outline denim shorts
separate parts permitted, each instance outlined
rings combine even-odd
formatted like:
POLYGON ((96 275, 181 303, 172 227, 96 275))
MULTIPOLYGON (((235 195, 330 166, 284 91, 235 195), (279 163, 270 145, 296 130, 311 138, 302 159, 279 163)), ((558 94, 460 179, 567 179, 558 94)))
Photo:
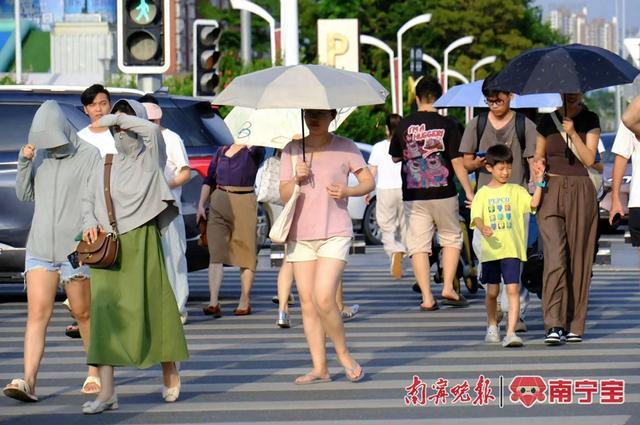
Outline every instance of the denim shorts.
POLYGON ((78 279, 86 279, 90 278, 90 270, 89 266, 84 265, 74 269, 69 261, 57 262, 56 263, 46 260, 39 259, 32 256, 28 253, 26 253, 25 264, 25 270, 23 274, 25 278, 25 285, 26 283, 26 276, 29 271, 36 269, 42 269, 53 272, 58 272, 59 276, 59 285, 62 287, 71 280, 78 279))
POLYGON ((507 259, 493 260, 495 261, 482 262, 482 271, 481 282, 484 284, 499 284, 503 280, 505 284, 516 284, 520 282, 521 265, 522 261, 517 258, 505 258, 507 259))

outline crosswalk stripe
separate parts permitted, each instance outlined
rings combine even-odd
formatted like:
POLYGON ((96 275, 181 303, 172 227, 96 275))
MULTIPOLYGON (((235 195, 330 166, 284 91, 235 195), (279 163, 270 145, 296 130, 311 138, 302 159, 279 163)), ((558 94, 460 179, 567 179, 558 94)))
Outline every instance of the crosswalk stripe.
MULTIPOLYGON (((393 281, 384 267, 366 269, 350 268, 344 275, 346 301, 361 304, 361 313, 346 325, 349 346, 366 371, 369 379, 355 385, 347 381, 328 340, 327 345, 332 383, 302 387, 292 384, 293 378, 308 371, 311 363, 301 324, 299 302, 291 310, 293 329, 283 330, 275 328, 276 305, 269 300, 275 293, 276 269, 258 273, 253 294, 254 315, 239 318, 231 316, 239 289, 237 271, 226 271, 221 295, 224 317, 214 320, 203 316, 200 309, 208 292, 206 271, 190 274, 190 288, 197 301, 189 302, 190 322, 185 329, 192 358, 182 364, 182 397, 178 403, 164 405, 160 397, 161 375, 158 366, 144 371, 121 367, 115 370, 121 409, 104 414, 101 419, 124 423, 133 415, 155 425, 178 422, 184 425, 214 418, 217 424, 269 424, 291 423, 380 425, 389 423, 467 425, 471 416, 475 425, 529 424, 544 416, 545 423, 566 425, 619 424, 631 423, 640 410, 640 325, 638 271, 597 269, 592 285, 586 334, 583 344, 545 347, 539 299, 532 295, 527 322, 530 331, 523 335, 526 347, 513 351, 485 344, 486 315, 481 291, 468 297, 473 304, 467 309, 444 308, 434 313, 419 312, 416 304, 421 295, 411 292, 412 278, 393 281), (447 378, 451 387, 468 380, 471 385, 481 374, 492 380, 491 388, 498 392, 497 376, 504 376, 507 384, 516 374, 573 379, 622 379, 626 385, 626 398, 622 410, 606 405, 578 418, 570 413, 583 413, 584 406, 535 405, 530 410, 508 402, 502 410, 494 404, 476 412, 466 404, 461 412, 449 405, 405 408, 403 398, 414 374, 431 384, 439 377, 447 378)), ((81 342, 64 337, 61 330, 71 321, 69 315, 58 303, 51 323, 38 388, 42 402, 27 406, 0 397, 0 421, 48 417, 56 423, 74 422, 86 397, 79 396, 79 387, 87 374, 81 342)), ((0 379, 3 383, 21 375, 23 334, 26 315, 26 303, 5 303, 0 309, 0 379)))

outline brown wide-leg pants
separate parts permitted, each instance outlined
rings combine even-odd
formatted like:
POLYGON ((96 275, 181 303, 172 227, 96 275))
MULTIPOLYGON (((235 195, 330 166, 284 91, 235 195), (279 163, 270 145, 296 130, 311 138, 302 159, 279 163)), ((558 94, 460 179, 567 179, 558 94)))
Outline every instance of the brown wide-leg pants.
POLYGON ((544 194, 537 216, 539 231, 543 240, 544 262, 542 305, 545 329, 559 327, 579 335, 584 334, 596 234, 598 213, 595 188, 588 176, 550 176, 547 190, 544 194))

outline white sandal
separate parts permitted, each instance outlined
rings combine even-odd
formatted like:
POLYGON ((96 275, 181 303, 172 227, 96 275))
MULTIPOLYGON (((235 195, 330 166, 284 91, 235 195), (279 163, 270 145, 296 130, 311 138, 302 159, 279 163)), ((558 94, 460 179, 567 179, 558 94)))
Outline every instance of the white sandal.
POLYGON ((3 390, 3 394, 8 397, 21 401, 26 402, 37 402, 38 398, 32 392, 30 387, 28 383, 22 379, 13 379, 3 390))
POLYGON ((101 388, 101 382, 100 377, 96 376, 88 376, 84 382, 82 386, 81 392, 85 394, 96 394, 100 392, 101 388), (94 391, 89 391, 84 389, 90 384, 94 384, 98 386, 99 387, 98 389, 94 391))

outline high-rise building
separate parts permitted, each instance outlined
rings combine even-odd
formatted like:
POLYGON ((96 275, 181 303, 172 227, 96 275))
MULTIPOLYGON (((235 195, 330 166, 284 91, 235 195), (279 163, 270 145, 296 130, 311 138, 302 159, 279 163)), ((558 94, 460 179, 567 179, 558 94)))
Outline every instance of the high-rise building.
POLYGON ((569 42, 596 46, 604 48, 614 52, 617 50, 617 34, 618 28, 615 16, 612 21, 607 21, 603 19, 596 19, 588 22, 588 11, 586 7, 577 12, 573 12, 565 8, 550 10, 549 17, 549 21, 551 28, 557 30, 562 34, 569 37, 569 42))

